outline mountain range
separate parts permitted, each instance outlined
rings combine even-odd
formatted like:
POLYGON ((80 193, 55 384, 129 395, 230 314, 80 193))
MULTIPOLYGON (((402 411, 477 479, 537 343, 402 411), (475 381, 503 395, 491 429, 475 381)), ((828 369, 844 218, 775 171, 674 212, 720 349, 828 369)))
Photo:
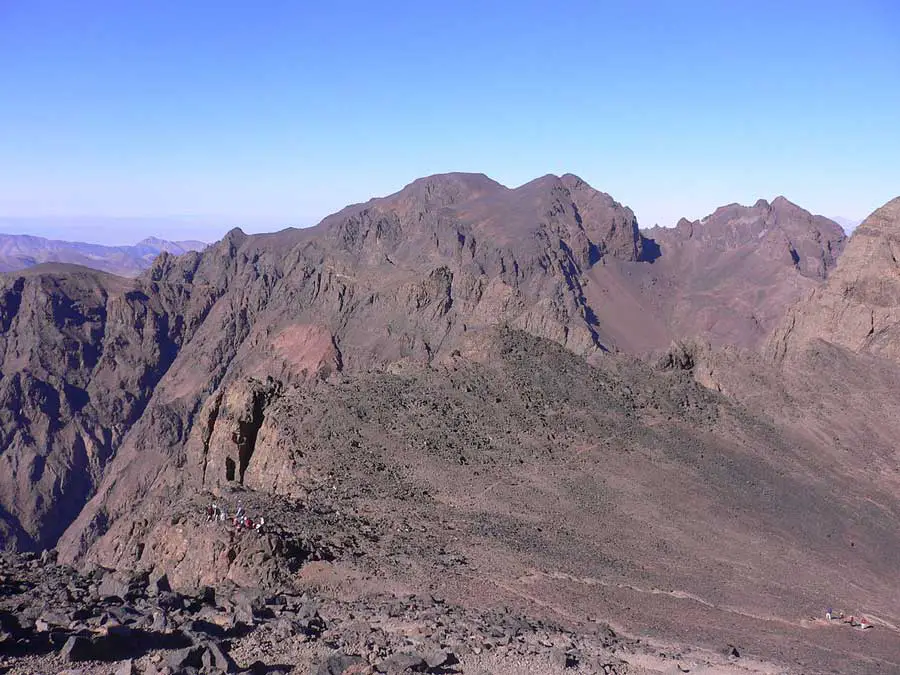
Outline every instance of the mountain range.
POLYGON ((131 246, 109 246, 49 239, 27 235, 0 234, 0 272, 13 272, 44 263, 61 263, 76 264, 127 277, 133 277, 150 267, 153 259, 163 251, 176 255, 204 249, 208 244, 197 241, 184 241, 172 242, 150 236, 131 246))
POLYGON ((426 597, 474 612, 498 612, 558 623, 569 647, 548 637, 525 657, 502 635, 431 646, 454 650, 468 672, 558 672, 602 657, 589 672, 784 672, 897 672, 900 595, 893 580, 900 549, 900 478, 894 441, 900 431, 900 352, 897 334, 899 198, 871 214, 848 239, 839 225, 781 198, 721 207, 703 220, 641 231, 632 210, 573 175, 546 176, 512 189, 479 174, 444 174, 416 180, 395 194, 347 207, 313 227, 249 236, 237 229, 202 251, 160 254, 134 280, 68 264, 44 265, 0 276, 0 537, 6 550, 51 551, 74 569, 164 575, 176 589, 251 587, 311 594, 366 618, 357 628, 336 609, 334 638, 302 649, 249 636, 233 652, 309 668, 340 653, 373 664, 386 656, 352 630, 429 643, 427 618, 401 625, 376 616, 379 598, 426 597), (271 530, 254 536, 210 524, 204 513, 211 502, 263 515, 271 530), (874 630, 846 630, 823 619, 828 606, 866 615, 874 630), (633 642, 599 643, 600 626, 633 642))

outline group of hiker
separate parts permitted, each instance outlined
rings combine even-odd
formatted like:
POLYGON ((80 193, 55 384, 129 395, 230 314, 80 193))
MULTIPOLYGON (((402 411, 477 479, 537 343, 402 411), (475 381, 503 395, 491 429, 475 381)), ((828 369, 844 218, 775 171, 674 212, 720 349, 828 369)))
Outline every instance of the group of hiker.
POLYGON ((836 612, 832 608, 828 608, 825 615, 826 620, 831 621, 837 621, 848 624, 852 627, 864 630, 872 627, 872 623, 862 616, 858 617, 853 615, 845 616, 844 611, 836 612))
POLYGON ((219 522, 226 523, 230 520, 233 527, 238 530, 252 530, 259 531, 265 526, 265 518, 261 516, 255 520, 251 518, 247 515, 243 505, 239 505, 234 515, 229 517, 227 510, 223 509, 216 503, 212 503, 207 506, 206 512, 207 518, 207 522, 219 522))

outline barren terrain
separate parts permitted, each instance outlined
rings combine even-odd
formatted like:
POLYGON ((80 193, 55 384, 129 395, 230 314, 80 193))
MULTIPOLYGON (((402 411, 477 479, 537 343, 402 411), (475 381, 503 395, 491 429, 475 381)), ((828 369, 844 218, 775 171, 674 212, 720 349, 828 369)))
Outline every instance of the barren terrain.
POLYGON ((4 549, 48 552, 41 557, 8 556, 0 603, 2 667, 12 672, 59 672, 67 658, 113 674, 130 655, 132 671, 369 672, 579 672, 888 673, 900 671, 900 594, 893 580, 900 547, 896 438, 900 432, 900 370, 893 347, 896 261, 888 255, 900 226, 894 202, 870 217, 846 245, 838 227, 783 200, 724 208, 701 222, 641 234, 631 211, 571 175, 544 177, 512 191, 480 175, 454 174, 419 180, 395 195, 344 209, 315 228, 248 237, 237 230, 203 253, 161 257, 134 282, 73 267, 39 268, 3 278, 0 293, 0 394, 3 398, 0 510, 4 549), (866 629, 824 619, 828 607, 866 620, 866 629), (262 528, 238 528, 230 520, 240 507, 262 528), (40 575, 59 580, 58 595, 41 595, 40 575), (207 518, 212 503, 228 512, 224 522, 207 518), (248 603, 234 598, 255 588, 262 596, 248 603))

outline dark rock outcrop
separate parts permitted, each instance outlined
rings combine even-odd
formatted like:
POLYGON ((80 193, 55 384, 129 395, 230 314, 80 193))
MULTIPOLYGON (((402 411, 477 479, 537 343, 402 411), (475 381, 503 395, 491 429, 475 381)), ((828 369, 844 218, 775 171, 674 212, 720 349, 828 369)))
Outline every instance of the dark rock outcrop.
MULTIPOLYGON (((0 278, 0 464, 0 526, 5 529, 2 545, 31 549, 50 548, 90 497, 125 435, 143 413, 157 383, 175 360, 183 343, 203 320, 207 306, 205 299, 193 306, 190 282, 173 278, 164 285, 129 281, 81 268, 61 268, 55 272, 34 271, 0 278)), ((189 277, 191 261, 183 260, 185 274, 189 277)))
POLYGON ((337 653, 329 656, 317 669, 316 675, 342 675, 349 669, 354 666, 364 664, 365 660, 358 656, 337 653))
MULTIPOLYGON (((441 624, 436 640, 459 643, 470 639, 481 645, 493 634, 510 631, 516 638, 515 656, 544 656, 547 651, 541 639, 572 640, 559 626, 522 617, 488 615, 411 596, 403 598, 387 596, 349 602, 284 593, 272 595, 222 587, 216 599, 210 603, 198 594, 176 594, 180 601, 163 609, 149 594, 137 593, 124 603, 120 598, 100 597, 93 593, 94 577, 25 556, 1 554, 5 578, 0 596, 0 658, 13 657, 28 658, 32 672, 48 672, 58 660, 69 661, 85 672, 146 673, 167 667, 171 672, 246 673, 270 673, 290 671, 294 665, 280 665, 273 652, 284 658, 294 645, 305 644, 306 663, 296 662, 298 668, 318 673, 372 673, 369 662, 377 662, 378 673, 423 672, 448 675, 459 672, 457 655, 445 648, 422 655, 403 648, 407 638, 403 627, 433 621, 441 624), (32 623, 23 617, 46 612, 51 601, 57 614, 78 617, 59 626, 41 627, 42 620, 32 623), (282 626, 293 622, 315 623, 315 630, 287 636, 282 626), (242 605, 252 598, 252 620, 238 619, 242 605), (312 605, 325 607, 334 620, 325 622, 312 605), (399 620, 397 626, 382 626, 382 619, 389 614, 399 620), (12 618, 6 607, 15 607, 23 621, 12 618), (365 630, 365 644, 358 643, 359 629, 365 630)), ((574 638, 580 650, 608 659, 612 643, 574 638)))

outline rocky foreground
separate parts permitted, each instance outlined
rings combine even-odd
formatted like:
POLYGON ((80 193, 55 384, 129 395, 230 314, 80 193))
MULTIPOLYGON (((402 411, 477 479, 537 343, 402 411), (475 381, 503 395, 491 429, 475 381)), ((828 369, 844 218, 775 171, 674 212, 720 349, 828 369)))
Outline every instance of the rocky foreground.
POLYGON ((52 555, 3 555, 0 577, 0 673, 192 674, 235 673, 267 674, 309 672, 324 675, 376 673, 558 672, 628 673, 623 655, 641 647, 639 642, 619 638, 607 625, 598 623, 591 634, 576 635, 546 621, 528 619, 505 609, 481 613, 452 606, 439 597, 381 595, 349 602, 288 592, 273 594, 237 586, 203 587, 188 593, 172 591, 166 575, 138 572, 128 575, 97 568, 84 575, 55 563, 52 555))

